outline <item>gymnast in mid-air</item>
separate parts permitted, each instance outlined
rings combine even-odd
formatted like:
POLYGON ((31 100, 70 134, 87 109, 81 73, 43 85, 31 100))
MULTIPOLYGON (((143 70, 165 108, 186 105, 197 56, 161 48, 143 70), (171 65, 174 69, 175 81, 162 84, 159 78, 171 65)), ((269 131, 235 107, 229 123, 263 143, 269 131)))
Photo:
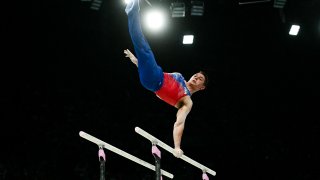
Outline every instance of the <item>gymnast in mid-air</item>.
POLYGON ((174 107, 178 109, 176 116, 176 120, 174 124, 173 131, 174 150, 173 155, 179 159, 183 154, 181 147, 181 141, 184 129, 186 118, 192 108, 193 104, 191 97, 193 93, 200 91, 205 89, 208 83, 208 79, 207 75, 204 71, 200 71, 195 74, 187 81, 184 78, 180 73, 171 73, 163 72, 162 68, 157 63, 150 47, 142 32, 139 11, 140 11, 139 0, 130 0, 126 7, 125 11, 128 17, 128 26, 130 35, 134 48, 135 56, 130 50, 126 49, 124 51, 125 56, 129 58, 137 67, 140 81, 143 87, 155 93, 157 97, 174 107))

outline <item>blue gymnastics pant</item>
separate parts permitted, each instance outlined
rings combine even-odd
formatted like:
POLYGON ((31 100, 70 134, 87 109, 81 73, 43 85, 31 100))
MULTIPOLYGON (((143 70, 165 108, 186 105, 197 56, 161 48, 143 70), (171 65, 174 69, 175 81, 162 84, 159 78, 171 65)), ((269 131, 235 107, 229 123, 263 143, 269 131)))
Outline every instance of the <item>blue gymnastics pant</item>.
POLYGON ((139 4, 139 0, 132 0, 127 6, 125 10, 128 16, 128 26, 130 35, 134 48, 134 50, 138 60, 138 70, 140 81, 143 87, 149 90, 154 92, 160 89, 163 81, 164 76, 162 69, 156 62, 154 55, 147 41, 144 36, 141 28, 140 15, 139 13, 140 9, 139 4))

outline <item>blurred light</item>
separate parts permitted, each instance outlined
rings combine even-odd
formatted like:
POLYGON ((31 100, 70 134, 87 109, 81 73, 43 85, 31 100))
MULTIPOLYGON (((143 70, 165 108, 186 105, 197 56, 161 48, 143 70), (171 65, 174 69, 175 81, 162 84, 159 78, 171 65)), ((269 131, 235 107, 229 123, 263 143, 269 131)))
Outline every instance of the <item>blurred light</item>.
POLYGON ((183 44, 193 44, 193 42, 194 36, 192 35, 184 35, 183 40, 183 44))
POLYGON ((286 4, 286 0, 274 0, 274 2, 273 7, 276 8, 284 8, 285 4, 286 4))
POLYGON ((102 0, 93 0, 90 7, 93 11, 94 10, 98 11, 100 9, 102 2, 102 0))
POLYGON ((299 31, 300 27, 299 25, 292 25, 289 32, 290 35, 297 35, 299 31))
POLYGON ((204 2, 202 1, 191 1, 191 16, 202 16, 204 13, 204 2))
POLYGON ((259 1, 254 1, 240 2, 237 4, 241 5, 254 4, 263 3, 272 1, 270 0, 257 0, 259 1))
POLYGON ((162 30, 165 26, 165 21, 166 23, 165 16, 164 12, 158 9, 153 9, 146 12, 146 14, 144 16, 144 23, 145 23, 147 28, 153 31, 158 31, 162 30))
POLYGON ((181 2, 173 2, 175 3, 171 3, 170 10, 171 8, 171 14, 173 18, 178 17, 185 17, 185 3, 181 2))
POLYGON ((124 0, 124 3, 127 4, 131 1, 133 0, 124 0))

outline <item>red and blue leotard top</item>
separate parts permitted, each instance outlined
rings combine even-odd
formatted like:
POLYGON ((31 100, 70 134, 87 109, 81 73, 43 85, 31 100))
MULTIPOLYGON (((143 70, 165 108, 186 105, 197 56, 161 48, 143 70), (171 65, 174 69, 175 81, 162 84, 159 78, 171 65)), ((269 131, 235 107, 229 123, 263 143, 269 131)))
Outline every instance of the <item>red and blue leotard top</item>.
POLYGON ((183 97, 188 95, 191 96, 190 92, 187 87, 185 81, 184 77, 179 73, 164 73, 164 77, 161 88, 155 92, 158 97, 167 103, 173 106, 175 106, 179 100, 183 97))

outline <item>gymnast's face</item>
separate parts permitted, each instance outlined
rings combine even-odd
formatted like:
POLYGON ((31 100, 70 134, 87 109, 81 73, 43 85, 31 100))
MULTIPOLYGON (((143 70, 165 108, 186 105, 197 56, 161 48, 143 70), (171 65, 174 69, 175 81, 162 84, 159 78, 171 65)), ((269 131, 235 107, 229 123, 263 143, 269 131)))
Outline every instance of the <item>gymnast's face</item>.
POLYGON ((189 84, 198 90, 202 90, 205 89, 205 84, 204 86, 205 80, 205 76, 201 73, 199 72, 195 74, 189 79, 188 83, 189 81, 189 84))

